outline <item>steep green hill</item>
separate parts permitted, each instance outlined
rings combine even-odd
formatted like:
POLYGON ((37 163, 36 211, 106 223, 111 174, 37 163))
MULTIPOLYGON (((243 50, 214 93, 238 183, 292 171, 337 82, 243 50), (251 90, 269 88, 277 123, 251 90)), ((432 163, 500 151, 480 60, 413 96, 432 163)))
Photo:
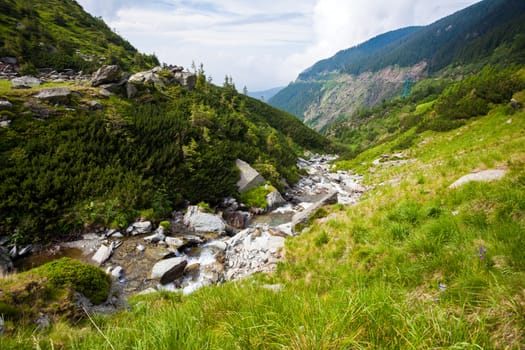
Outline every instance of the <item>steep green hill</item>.
POLYGON ((141 54, 127 41, 112 31, 101 18, 96 18, 85 12, 81 6, 73 0, 51 0, 39 1, 17 0, 0 0, 0 57, 10 56, 16 57, 26 71, 30 72, 36 68, 44 68, 84 70, 90 72, 96 69, 102 64, 118 64, 122 67, 129 70, 133 67, 137 69, 150 67, 160 64, 154 55, 141 54))
POLYGON ((402 29, 379 36, 353 48, 340 52, 331 58, 319 62, 299 75, 298 79, 273 97, 268 103, 292 113, 313 127, 320 129, 334 121, 348 116, 363 108, 371 108, 384 101, 401 95, 407 86, 428 76, 436 77, 449 76, 459 77, 478 70, 485 64, 506 65, 525 62, 525 2, 518 0, 485 0, 427 26, 402 29))
MULTIPOLYGON (((160 219, 186 200, 195 203, 202 201, 216 204, 222 197, 238 195, 236 183, 239 175, 234 161, 240 158, 254 166, 277 188, 284 189, 283 178, 291 184, 298 180, 297 152, 304 148, 322 150, 330 148, 330 142, 305 126, 293 116, 237 92, 231 83, 218 87, 208 82, 202 68, 196 74, 196 85, 185 88, 174 82, 174 73, 166 67, 147 73, 155 80, 144 83, 132 83, 119 77, 108 85, 94 87, 87 81, 48 82, 30 89, 12 89, 10 81, 0 79, 0 235, 7 235, 11 242, 44 241, 77 232, 94 225, 109 227, 123 227, 137 217, 160 219), (41 98, 42 93, 65 93, 59 97, 41 98)), ((101 20, 92 17, 73 1, 61 0, 38 2, 3 0, 0 28, 4 42, 3 53, 16 56, 27 65, 57 69, 66 67, 79 69, 99 67, 99 61, 85 61, 75 50, 94 55, 117 53, 115 63, 135 69, 141 67, 133 58, 147 58, 110 30, 101 20), (72 44, 63 50, 59 46, 63 43, 72 44), (10 46, 13 41, 21 45, 10 46)))

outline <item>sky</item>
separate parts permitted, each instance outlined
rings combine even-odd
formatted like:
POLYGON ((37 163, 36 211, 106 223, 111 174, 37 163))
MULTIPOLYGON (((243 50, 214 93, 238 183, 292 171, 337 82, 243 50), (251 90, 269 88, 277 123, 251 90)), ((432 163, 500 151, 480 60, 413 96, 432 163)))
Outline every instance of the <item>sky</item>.
POLYGON ((336 52, 359 44, 381 33, 412 25, 426 25, 479 1, 476 0, 371 0, 282 0, 276 1, 254 0, 76 0, 84 9, 93 15, 102 17, 109 26, 142 52, 155 53, 161 62, 178 65, 190 69, 193 61, 196 65, 203 64, 206 75, 212 78, 215 84, 222 85, 226 75, 231 76, 239 91, 244 87, 253 92, 286 85, 297 78, 298 74, 319 60, 333 56, 336 52))

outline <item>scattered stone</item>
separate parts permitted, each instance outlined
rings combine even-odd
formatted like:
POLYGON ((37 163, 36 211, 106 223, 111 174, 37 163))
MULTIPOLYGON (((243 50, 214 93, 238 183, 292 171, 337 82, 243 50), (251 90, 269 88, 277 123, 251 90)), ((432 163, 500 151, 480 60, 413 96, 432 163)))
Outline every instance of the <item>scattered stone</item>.
POLYGON ((461 186, 469 182, 477 181, 480 182, 488 182, 501 179, 505 176, 506 172, 505 170, 495 169, 491 169, 469 174, 462 177, 449 186, 449 188, 456 188, 461 186))
POLYGON ((280 292, 282 288, 282 285, 280 284, 267 284, 260 286, 264 289, 270 290, 276 293, 280 292))
POLYGON ((221 216, 215 214, 207 213, 202 212, 198 206, 189 206, 183 220, 184 224, 188 226, 192 230, 198 232, 212 232, 220 234, 225 232, 226 224, 221 216))
POLYGON ((36 326, 37 324, 37 329, 41 332, 43 332, 47 330, 51 325, 51 319, 46 315, 42 313, 39 313, 39 317, 35 320, 36 326))
POLYGON ((148 236, 144 238, 144 240, 150 243, 157 243, 165 240, 166 237, 164 233, 164 229, 161 225, 154 233, 153 235, 148 236))
POLYGON ((169 247, 176 249, 177 249, 183 245, 184 245, 184 243, 181 239, 174 237, 166 237, 165 240, 169 247))
POLYGON ((92 258, 92 260, 96 262, 99 265, 101 265, 108 260, 113 252, 113 246, 111 245, 107 246, 107 245, 102 244, 92 258))
POLYGON ((166 284, 171 282, 181 277, 187 264, 187 261, 185 257, 177 257, 169 259, 163 260, 156 263, 153 267, 150 276, 151 279, 160 279, 160 284, 166 284))
POLYGON ((34 87, 41 85, 41 81, 39 79, 32 76, 23 76, 21 77, 12 79, 11 82, 11 88, 14 89, 26 89, 34 87))
POLYGON ((89 100, 88 105, 91 110, 100 110, 104 108, 104 105, 101 103, 97 101, 90 101, 89 100))
POLYGON ((119 65, 107 65, 98 69, 96 73, 93 76, 91 80, 91 86, 95 87, 103 84, 112 83, 120 80, 122 75, 119 65))
POLYGON ((69 88, 51 88, 49 89, 44 89, 38 92, 34 97, 38 99, 48 101, 52 103, 68 103, 72 92, 69 88))
POLYGON ((150 233, 153 227, 151 222, 149 221, 144 221, 142 222, 136 222, 132 224, 126 229, 126 233, 133 236, 143 234, 150 233))
POLYGON ((208 247, 221 252, 225 251, 227 249, 227 245, 225 242, 219 241, 213 241, 211 242, 206 244, 205 247, 208 247))
POLYGON ((0 100, 0 110, 9 110, 13 107, 11 102, 7 100, 0 100))
POLYGON ((119 279, 123 276, 124 272, 124 269, 120 266, 118 266, 111 270, 111 276, 116 277, 114 278, 119 279))
POLYGON ((138 245, 137 245, 136 249, 140 252, 144 252, 146 249, 146 247, 140 244, 138 245))
POLYGON ((141 72, 136 73, 129 77, 128 81, 131 83, 140 84, 156 84, 161 86, 165 86, 164 82, 163 81, 160 77, 159 75, 154 72, 155 68, 154 69, 149 71, 141 72))
POLYGON ((516 109, 521 109, 522 107, 521 103, 520 103, 515 99, 513 97, 510 101, 510 104, 511 108, 515 109, 518 110, 516 109))
POLYGON ((237 184, 240 194, 254 188, 262 184, 266 181, 260 174, 247 163, 242 160, 238 159, 236 161, 236 165, 239 169, 240 173, 240 178, 237 184))

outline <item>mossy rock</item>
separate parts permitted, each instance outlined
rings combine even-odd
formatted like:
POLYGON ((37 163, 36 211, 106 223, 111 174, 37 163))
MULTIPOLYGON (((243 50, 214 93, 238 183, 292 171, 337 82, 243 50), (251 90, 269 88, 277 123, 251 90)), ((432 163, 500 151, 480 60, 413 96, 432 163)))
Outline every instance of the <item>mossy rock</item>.
POLYGON ((99 304, 105 301, 109 294, 111 281, 108 275, 97 267, 90 265, 68 258, 64 258, 50 262, 27 272, 27 274, 38 275, 47 278, 52 287, 60 289, 60 288, 69 287, 85 296, 94 304, 99 304))

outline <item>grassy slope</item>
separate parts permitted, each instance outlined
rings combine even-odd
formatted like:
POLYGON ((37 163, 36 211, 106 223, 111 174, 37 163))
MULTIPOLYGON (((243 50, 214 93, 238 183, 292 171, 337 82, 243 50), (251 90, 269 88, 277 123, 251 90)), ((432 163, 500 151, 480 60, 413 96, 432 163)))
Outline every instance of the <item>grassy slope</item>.
MULTIPOLYGON (((389 150, 396 140, 368 150, 353 161, 340 163, 338 167, 356 169, 365 175, 365 183, 373 187, 358 205, 345 209, 335 206, 329 217, 316 223, 302 235, 287 241, 287 259, 276 274, 200 290, 193 295, 161 294, 133 298, 131 310, 112 317, 100 317, 95 320, 108 340, 88 324, 73 327, 57 324, 49 334, 33 335, 34 343, 44 348, 67 346, 79 349, 109 348, 109 342, 117 349, 222 349, 287 348, 310 349, 371 348, 518 348, 524 343, 525 305, 525 252, 523 238, 525 217, 525 110, 511 114, 505 107, 495 107, 485 116, 469 120, 464 127, 444 133, 426 132, 417 136, 416 145, 405 152, 409 162, 399 166, 373 168, 372 161, 389 150), (509 170, 507 176, 499 182, 468 184, 458 189, 448 189, 449 185, 461 176, 475 170, 498 167, 509 170), (283 289, 278 293, 262 288, 264 283, 280 283, 283 289)), ((28 331, 21 331, 16 336, 1 340, 1 347, 27 346, 28 331)))

